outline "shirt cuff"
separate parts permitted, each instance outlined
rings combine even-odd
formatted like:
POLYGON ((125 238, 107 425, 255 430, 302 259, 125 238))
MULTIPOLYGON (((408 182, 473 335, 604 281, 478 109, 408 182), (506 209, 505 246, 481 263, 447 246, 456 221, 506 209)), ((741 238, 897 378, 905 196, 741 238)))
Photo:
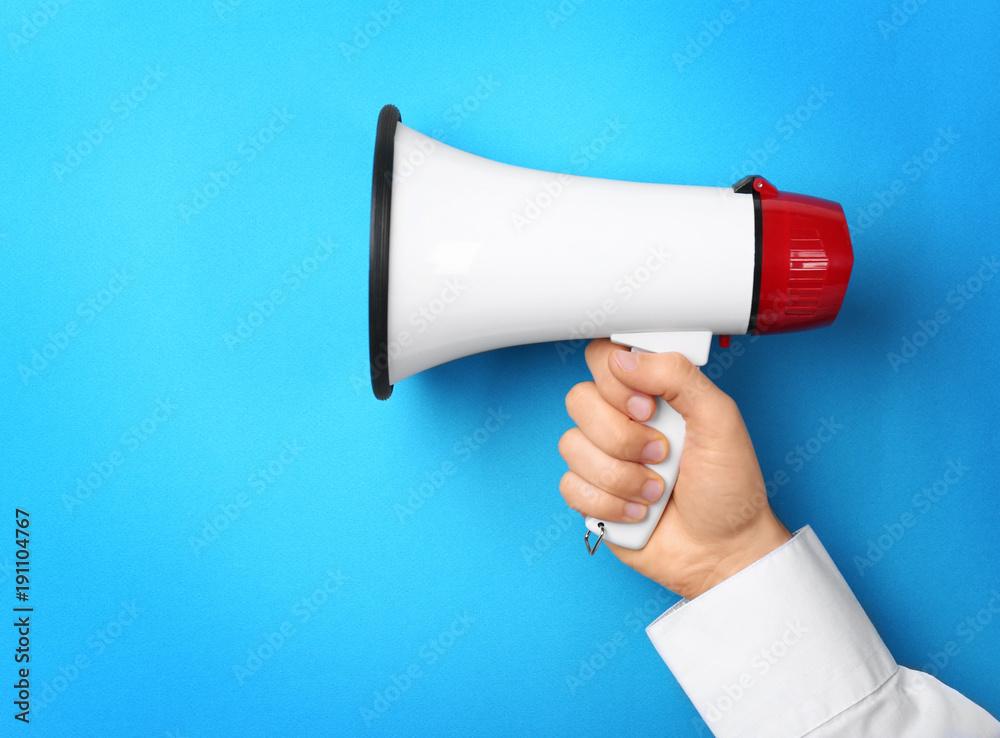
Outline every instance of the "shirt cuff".
POLYGON ((681 600, 646 628, 647 635, 714 734, 720 738, 755 736, 778 738, 802 736, 872 693, 894 673, 898 667, 849 587, 811 528, 806 526, 775 551, 691 601, 681 600))

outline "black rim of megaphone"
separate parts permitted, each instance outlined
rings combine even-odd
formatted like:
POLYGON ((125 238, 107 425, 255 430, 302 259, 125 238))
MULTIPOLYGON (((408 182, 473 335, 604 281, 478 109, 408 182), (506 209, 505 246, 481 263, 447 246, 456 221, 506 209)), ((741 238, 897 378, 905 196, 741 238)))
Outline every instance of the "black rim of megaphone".
POLYGON ((378 118, 373 167, 370 238, 369 291, 369 340, 371 377, 373 392, 378 399, 385 400, 392 395, 392 387, 389 380, 388 323, 389 240, 394 149, 394 137, 397 123, 402 121, 399 111, 394 105, 385 105, 381 110, 378 118))

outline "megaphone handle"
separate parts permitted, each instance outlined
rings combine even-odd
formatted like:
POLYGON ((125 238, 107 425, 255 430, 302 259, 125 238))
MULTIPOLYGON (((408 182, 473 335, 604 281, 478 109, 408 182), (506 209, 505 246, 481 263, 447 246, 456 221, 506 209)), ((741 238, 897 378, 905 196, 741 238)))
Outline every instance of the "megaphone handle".
POLYGON ((603 540, 630 549, 640 549, 644 547, 652 534, 668 502, 677 478, 686 432, 686 425, 683 417, 660 397, 655 397, 656 406, 653 416, 644 424, 661 432, 667 438, 669 447, 666 459, 662 463, 647 465, 662 477, 665 485, 665 492, 658 501, 648 506, 646 517, 641 521, 633 523, 609 522, 590 517, 586 519, 587 529, 597 534, 603 533, 603 540))

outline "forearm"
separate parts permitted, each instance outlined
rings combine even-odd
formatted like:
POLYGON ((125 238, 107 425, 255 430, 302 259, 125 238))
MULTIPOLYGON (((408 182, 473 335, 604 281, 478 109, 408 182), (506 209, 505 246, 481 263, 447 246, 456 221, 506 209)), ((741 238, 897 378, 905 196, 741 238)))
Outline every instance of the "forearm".
POLYGON ((999 736, 1000 725, 980 708, 928 676, 898 667, 851 591, 811 529, 805 528, 788 542, 691 601, 682 600, 647 628, 649 637, 716 736, 766 735, 770 738, 802 736, 869 735, 915 736, 956 734, 972 736, 999 736), (940 725, 938 733, 926 727, 940 725))

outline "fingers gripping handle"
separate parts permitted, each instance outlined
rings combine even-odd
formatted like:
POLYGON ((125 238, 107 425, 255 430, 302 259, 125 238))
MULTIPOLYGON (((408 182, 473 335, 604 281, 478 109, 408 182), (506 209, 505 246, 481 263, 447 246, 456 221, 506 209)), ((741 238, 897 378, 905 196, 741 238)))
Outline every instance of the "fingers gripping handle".
MULTIPOLYGON (((662 463, 648 466, 662 477, 665 485, 664 494, 656 503, 648 506, 646 517, 637 523, 610 522, 591 517, 586 518, 588 549, 592 555, 602 540, 633 550, 643 548, 653 533, 668 503, 677 479, 686 433, 686 425, 683 417, 660 397, 655 397, 656 406, 653 416, 644 424, 661 432, 668 440, 668 455, 662 463), (589 536, 592 532, 599 536, 594 546, 590 547, 589 536)), ((698 367, 707 363, 713 334, 709 331, 681 332, 615 334, 610 337, 613 342, 631 347, 633 352, 679 352, 698 367)))
POLYGON ((644 424, 663 433, 668 442, 668 453, 666 459, 658 464, 648 466, 662 477, 665 485, 664 494, 657 502, 648 506, 646 517, 641 521, 634 523, 623 523, 603 521, 592 517, 586 518, 586 527, 596 535, 600 535, 603 525, 603 540, 630 549, 640 549, 644 547, 652 534, 668 502, 677 478, 686 431, 684 418, 661 398, 656 396, 656 408, 652 417, 644 424))

